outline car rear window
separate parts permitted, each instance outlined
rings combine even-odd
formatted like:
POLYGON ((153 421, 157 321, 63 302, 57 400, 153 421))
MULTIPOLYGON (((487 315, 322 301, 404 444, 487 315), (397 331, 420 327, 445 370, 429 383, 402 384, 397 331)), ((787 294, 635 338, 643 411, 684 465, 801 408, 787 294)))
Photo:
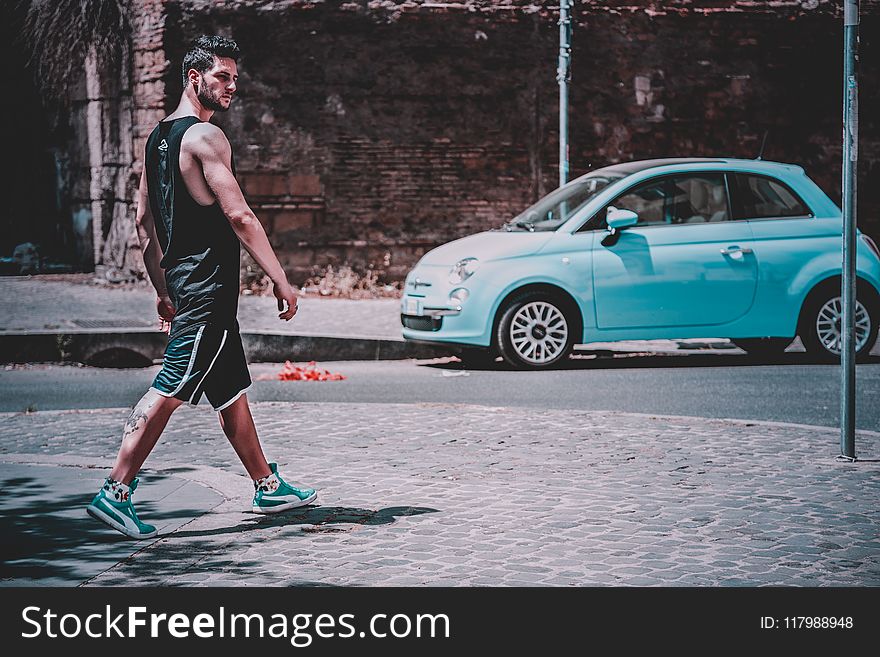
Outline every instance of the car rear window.
POLYGON ((731 176, 733 213, 735 219, 755 219, 770 218, 803 217, 811 214, 805 203, 786 185, 780 181, 764 176, 736 173, 731 176))

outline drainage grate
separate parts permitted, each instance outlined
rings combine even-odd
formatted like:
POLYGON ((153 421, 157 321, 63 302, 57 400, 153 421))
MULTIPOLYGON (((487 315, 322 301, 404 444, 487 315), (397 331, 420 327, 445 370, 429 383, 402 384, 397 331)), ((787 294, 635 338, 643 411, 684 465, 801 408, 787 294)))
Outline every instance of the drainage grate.
POLYGON ((96 329, 105 328, 144 328, 158 325, 158 321, 154 323, 146 322, 141 320, 125 319, 73 319, 72 322, 77 326, 83 328, 92 328, 96 329))

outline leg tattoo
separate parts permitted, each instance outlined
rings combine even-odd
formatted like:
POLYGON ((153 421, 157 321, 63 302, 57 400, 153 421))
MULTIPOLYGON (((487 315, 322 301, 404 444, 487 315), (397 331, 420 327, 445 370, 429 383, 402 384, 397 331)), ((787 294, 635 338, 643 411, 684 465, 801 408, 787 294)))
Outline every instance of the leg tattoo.
POLYGON ((134 408, 125 425, 123 436, 123 441, 139 429, 142 420, 145 424, 148 418, 148 417, 146 412, 153 406, 154 402, 149 402, 144 405, 139 404, 134 408))

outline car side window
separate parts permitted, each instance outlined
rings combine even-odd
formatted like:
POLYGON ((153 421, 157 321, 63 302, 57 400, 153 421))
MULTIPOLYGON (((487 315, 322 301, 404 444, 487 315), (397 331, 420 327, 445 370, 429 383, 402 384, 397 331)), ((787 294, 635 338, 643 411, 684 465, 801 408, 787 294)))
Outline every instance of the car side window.
MULTIPOLYGON (((723 173, 698 173, 652 179, 628 191, 608 204, 618 209, 630 209, 640 217, 637 226, 666 225, 684 223, 698 223, 728 221, 730 217, 726 186, 723 173)), ((606 206, 588 225, 593 228, 605 228, 606 206)))
MULTIPOLYGON (((639 217, 638 226, 661 224, 666 223, 666 191, 669 185, 669 179, 654 179, 627 191, 627 192, 613 201, 610 205, 618 209, 627 209, 636 213, 639 217)), ((605 226, 605 219, 607 208, 600 212, 600 220, 603 227, 605 226)))
POLYGON ((727 196, 724 174, 720 173, 702 173, 674 177, 671 181, 669 200, 669 210, 670 222, 674 224, 683 223, 696 223, 719 222, 729 220, 727 196))
POLYGON ((737 173, 732 176, 733 185, 732 198, 734 215, 735 219, 750 219, 800 217, 810 216, 810 211, 791 189, 779 181, 763 176, 737 173))

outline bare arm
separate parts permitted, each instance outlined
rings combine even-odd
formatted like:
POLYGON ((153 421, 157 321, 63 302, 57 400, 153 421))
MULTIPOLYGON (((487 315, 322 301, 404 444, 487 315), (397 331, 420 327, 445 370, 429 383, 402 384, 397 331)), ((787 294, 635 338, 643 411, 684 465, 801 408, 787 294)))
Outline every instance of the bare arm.
POLYGON ((147 193, 146 173, 143 169, 138 190, 138 199, 136 215, 136 226, 145 266, 149 278, 157 293, 157 309, 162 320, 170 322, 175 311, 168 294, 164 271, 161 266, 162 252, 158 239, 147 193))
POLYGON ((220 207, 243 246, 266 273, 274 283, 274 293, 278 301, 278 307, 282 312, 279 317, 288 321, 297 311, 296 297, 260 222, 247 203, 231 170, 231 148, 222 130, 213 126, 207 127, 192 144, 192 154, 200 161, 205 179, 220 207))

